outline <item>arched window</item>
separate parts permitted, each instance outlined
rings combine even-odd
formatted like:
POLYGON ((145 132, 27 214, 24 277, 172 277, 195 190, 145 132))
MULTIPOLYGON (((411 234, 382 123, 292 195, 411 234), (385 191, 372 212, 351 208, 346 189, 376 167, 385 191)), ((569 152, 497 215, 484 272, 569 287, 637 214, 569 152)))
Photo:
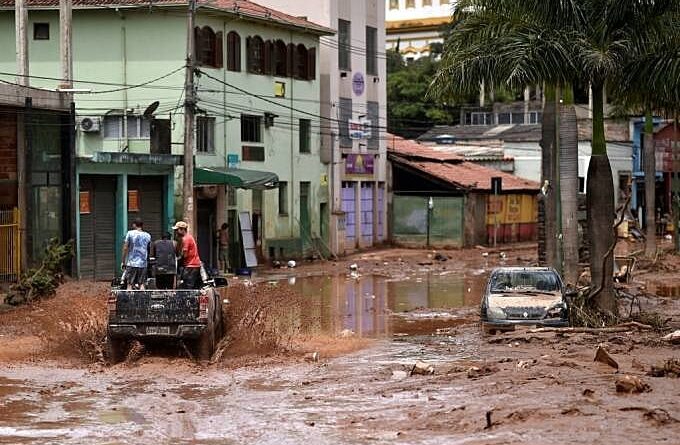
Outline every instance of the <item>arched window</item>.
POLYGON ((297 44, 296 51, 294 59, 295 61, 295 68, 294 77, 298 79, 307 79, 309 74, 308 71, 308 52, 306 48, 303 44, 297 44))
POLYGON ((221 68, 223 59, 222 54, 222 32, 215 33, 209 26, 205 26, 202 28, 195 28, 194 32, 195 42, 195 59, 197 64, 217 68, 221 68))
POLYGON ((264 42, 260 36, 256 36, 247 38, 247 58, 248 72, 256 74, 264 74, 264 42))
POLYGON ((277 40, 275 43, 274 52, 274 73, 276 76, 285 77, 287 76, 287 48, 286 43, 281 40, 277 40))
POLYGON ((241 70, 241 40, 239 34, 234 31, 230 31, 227 36, 227 70, 231 71, 240 72, 241 70))

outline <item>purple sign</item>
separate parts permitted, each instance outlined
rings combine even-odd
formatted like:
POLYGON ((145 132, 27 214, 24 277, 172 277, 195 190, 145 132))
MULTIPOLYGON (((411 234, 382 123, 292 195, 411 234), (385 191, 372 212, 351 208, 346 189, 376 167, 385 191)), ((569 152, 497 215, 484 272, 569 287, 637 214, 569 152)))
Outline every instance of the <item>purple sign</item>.
POLYGON ((363 74, 359 72, 355 72, 353 76, 352 81, 352 87, 353 91, 356 96, 360 96, 363 94, 365 87, 365 82, 363 74))
POLYGON ((345 173, 349 175, 373 175, 374 171, 374 156, 367 154, 348 154, 345 160, 345 173))

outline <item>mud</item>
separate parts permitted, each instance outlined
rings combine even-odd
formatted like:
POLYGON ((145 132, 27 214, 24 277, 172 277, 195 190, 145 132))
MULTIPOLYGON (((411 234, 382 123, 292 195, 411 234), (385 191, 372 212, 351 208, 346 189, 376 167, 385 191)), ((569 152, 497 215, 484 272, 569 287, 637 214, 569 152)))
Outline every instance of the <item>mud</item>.
MULTIPOLYGON (((360 261, 361 255, 330 268, 322 278, 315 263, 290 271, 273 270, 230 290, 232 326, 232 332, 243 338, 229 346, 222 361, 202 367, 179 354, 145 352, 137 361, 108 368, 51 348, 42 333, 47 331, 35 314, 58 310, 46 302, 0 316, 0 351, 28 342, 36 347, 23 356, 0 354, 0 443, 86 443, 345 444, 401 443, 408 444, 608 443, 627 444, 674 443, 680 432, 680 386, 674 376, 652 377, 652 367, 680 358, 680 349, 659 340, 666 331, 640 330, 601 334, 521 331, 485 337, 478 326, 477 305, 486 271, 501 260, 474 249, 455 253, 455 259, 423 266, 430 251, 385 251, 360 261), (616 393, 616 380, 625 374, 640 379, 652 391, 635 394, 616 393), (593 359, 600 344, 620 366, 618 371, 593 359), (434 367, 434 375, 409 375, 417 360, 434 367), (351 276, 347 266, 359 260, 359 277, 351 276), (399 266, 383 266, 392 257, 403 259, 399 266), (318 361, 305 359, 306 352, 320 352, 318 361), (251 327, 258 335, 245 335, 251 327)), ((680 300, 646 295, 638 302, 644 311, 661 313, 679 323, 680 300)), ((508 264, 531 262, 531 253, 507 251, 508 264)), ((50 304, 63 305, 67 295, 62 292, 50 304)), ((89 286, 95 295, 106 289, 89 286)))

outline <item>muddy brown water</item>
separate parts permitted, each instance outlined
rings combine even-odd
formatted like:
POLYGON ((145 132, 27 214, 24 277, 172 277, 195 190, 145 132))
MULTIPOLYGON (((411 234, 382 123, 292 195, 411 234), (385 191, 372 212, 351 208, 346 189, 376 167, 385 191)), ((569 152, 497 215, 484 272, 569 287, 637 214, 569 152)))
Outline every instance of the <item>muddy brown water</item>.
POLYGON ((305 331, 334 335, 341 334, 372 338, 383 338, 401 334, 433 333, 442 325, 450 325, 450 321, 457 317, 450 310, 478 306, 487 275, 481 270, 468 275, 462 273, 448 272, 427 273, 398 277, 388 277, 377 275, 348 275, 293 277, 269 281, 280 286, 287 286, 303 296, 309 303, 306 307, 307 323, 315 323, 315 326, 304 326, 305 331))

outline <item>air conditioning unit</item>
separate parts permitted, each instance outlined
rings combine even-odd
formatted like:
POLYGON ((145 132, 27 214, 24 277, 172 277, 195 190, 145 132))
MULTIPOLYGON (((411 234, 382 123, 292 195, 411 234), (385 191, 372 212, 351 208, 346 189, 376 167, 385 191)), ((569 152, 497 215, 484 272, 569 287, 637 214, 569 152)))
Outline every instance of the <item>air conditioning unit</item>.
POLYGON ((99 132, 101 127, 101 117, 83 117, 80 121, 79 126, 80 130, 84 132, 99 132))

